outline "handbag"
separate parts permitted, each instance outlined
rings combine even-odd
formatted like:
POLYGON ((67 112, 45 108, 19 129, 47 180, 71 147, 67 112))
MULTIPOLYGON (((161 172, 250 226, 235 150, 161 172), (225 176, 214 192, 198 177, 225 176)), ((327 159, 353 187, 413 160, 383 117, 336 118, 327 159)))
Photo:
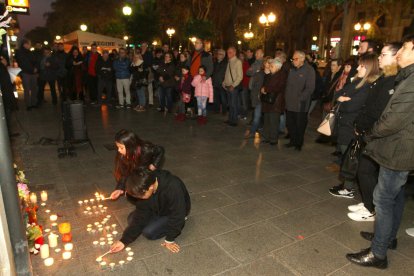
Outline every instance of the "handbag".
POLYGON ((262 93, 261 92, 260 97, 261 102, 269 104, 271 104, 275 103, 276 99, 276 94, 272 93, 268 93, 264 94, 262 93))
POLYGON ((325 117, 317 129, 318 132, 324 135, 328 136, 332 136, 333 132, 334 134, 335 122, 336 118, 338 114, 339 106, 341 105, 337 104, 339 105, 334 106, 331 110, 325 117))
POLYGON ((355 139, 352 140, 348 146, 348 147, 343 156, 342 161, 340 172, 340 176, 346 179, 353 179, 356 177, 358 169, 359 161, 359 159, 361 155, 365 145, 363 139, 361 135, 357 135, 355 139))

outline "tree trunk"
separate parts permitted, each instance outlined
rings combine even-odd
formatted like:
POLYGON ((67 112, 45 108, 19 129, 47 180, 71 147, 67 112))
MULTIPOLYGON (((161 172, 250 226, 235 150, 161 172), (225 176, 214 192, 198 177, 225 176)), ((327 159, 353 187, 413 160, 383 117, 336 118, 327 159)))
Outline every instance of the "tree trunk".
POLYGON ((237 15, 237 11, 238 1, 236 0, 232 0, 231 3, 231 15, 225 28, 225 32, 223 38, 223 46, 226 48, 230 46, 236 46, 236 37, 235 30, 234 26, 236 21, 237 15))

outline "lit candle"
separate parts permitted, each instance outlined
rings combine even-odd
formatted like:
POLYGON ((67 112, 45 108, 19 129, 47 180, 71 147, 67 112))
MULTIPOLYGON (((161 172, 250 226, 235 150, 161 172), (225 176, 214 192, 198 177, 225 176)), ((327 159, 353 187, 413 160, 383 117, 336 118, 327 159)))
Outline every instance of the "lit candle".
POLYGON ((90 233, 91 233, 92 229, 93 228, 87 228, 87 232, 90 233))
POLYGON ((73 243, 67 243, 64 245, 64 249, 67 251, 69 251, 73 250, 73 243))
POLYGON ((47 201, 48 199, 48 195, 46 191, 42 191, 41 194, 41 200, 43 201, 47 201))
POLYGON ((88 211, 85 211, 82 213, 87 214, 88 214, 88 211))
POLYGON ((90 209, 92 208, 88 206, 86 209, 88 211, 92 210, 90 209))
POLYGON ((100 262, 99 263, 102 261, 102 257, 98 257, 96 260, 96 262, 100 262))
POLYGON ((103 228, 98 228, 98 231, 101 232, 103 231, 103 228))
POLYGON ((99 222, 95 222, 94 224, 95 226, 99 225, 99 222))
POLYGON ((100 213, 97 211, 95 211, 95 215, 98 215, 100 213))
POLYGON ((106 240, 110 241, 113 241, 113 238, 111 237, 106 240))
POLYGON ((107 234, 107 237, 110 238, 112 237, 112 234, 107 234))
POLYGON ((48 258, 44 260, 45 267, 46 266, 52 266, 54 263, 54 259, 52 258, 48 258))
POLYGON ((117 231, 113 231, 112 233, 115 237, 118 233, 117 231))
POLYGON ((58 241, 58 235, 57 235, 53 233, 52 233, 48 236, 49 246, 52 248, 57 247, 58 241))
POLYGON ((113 243, 113 241, 111 239, 109 242, 108 240, 108 245, 112 245, 113 243))
POLYGON ((50 229, 45 229, 44 232, 46 233, 48 233, 52 230, 50 229))
POLYGON ((48 209, 44 211, 46 212, 44 213, 48 213, 52 212, 48 209))
POLYGON ((117 225, 116 224, 112 224, 112 228, 115 229, 117 225))
POLYGON ((87 227, 87 228, 91 228, 93 225, 92 224, 88 224, 87 227))
POLYGON ((123 261, 122 259, 120 262, 119 260, 119 265, 122 267, 125 263, 124 259, 123 261))
POLYGON ((36 193, 31 193, 29 199, 30 197, 30 202, 34 204, 38 203, 37 202, 37 197, 36 193))
POLYGON ((109 265, 112 271, 113 269, 114 271, 115 265, 115 263, 110 263, 109 265))
POLYGON ((46 206, 46 203, 44 202, 42 203, 41 204, 42 207, 46 206))
POLYGON ((107 215, 106 218, 110 219, 111 217, 111 215, 107 215))
POLYGON ((100 243, 97 241, 93 241, 93 245, 96 246, 100 243))
POLYGON ((99 245, 103 246, 107 243, 104 241, 103 241, 99 243, 101 244, 99 245))
POLYGON ((127 261, 129 262, 133 260, 133 257, 127 257, 127 261))
POLYGON ((96 209, 97 207, 98 206, 94 205, 93 204, 92 209, 96 209))
POLYGON ((101 268, 104 269, 106 268, 106 261, 105 263, 104 261, 100 263, 101 268))
POLYGON ((99 197, 99 193, 97 191, 95 194, 95 197, 99 197))
POLYGON ((92 212, 88 212, 88 215, 92 215, 93 213, 92 212))
POLYGON ((129 252, 128 253, 129 256, 133 256, 134 254, 135 253, 131 251, 129 252))
POLYGON ((105 238, 103 237, 99 239, 101 240, 99 241, 105 241, 105 238))
POLYGON ((96 200, 93 199, 89 199, 89 202, 92 203, 96 200))
POLYGON ((63 252, 62 254, 62 258, 65 260, 67 260, 71 258, 71 252, 63 252))
POLYGON ((58 218, 57 215, 53 214, 55 215, 51 215, 50 218, 50 220, 53 222, 57 221, 58 218))
POLYGON ((104 206, 106 207, 103 207, 104 211, 107 211, 108 207, 104 206))
POLYGON ((91 233, 94 234, 96 233, 96 230, 94 229, 92 229, 91 233))
POLYGON ((103 205, 98 205, 99 208, 103 208, 103 205))
POLYGON ((57 253, 61 252, 61 249, 60 248, 56 248, 55 251, 57 253))
POLYGON ((105 229, 109 231, 110 230, 110 226, 105 226, 105 229))
POLYGON ((45 259, 49 257, 49 245, 47 244, 43 244, 42 246, 41 244, 40 251, 40 255, 42 259, 45 259))
POLYGON ((86 205, 89 201, 88 200, 84 200, 84 202, 86 205))
POLYGON ((127 252, 132 250, 130 249, 132 248, 128 247, 124 249, 127 251, 127 252))
POLYGON ((99 224, 96 226, 99 228, 103 228, 103 225, 99 224))
POLYGON ((78 201, 78 203, 81 207, 83 205, 83 201, 78 201))
POLYGON ((57 225, 57 223, 52 223, 51 225, 52 227, 56 227, 57 225))

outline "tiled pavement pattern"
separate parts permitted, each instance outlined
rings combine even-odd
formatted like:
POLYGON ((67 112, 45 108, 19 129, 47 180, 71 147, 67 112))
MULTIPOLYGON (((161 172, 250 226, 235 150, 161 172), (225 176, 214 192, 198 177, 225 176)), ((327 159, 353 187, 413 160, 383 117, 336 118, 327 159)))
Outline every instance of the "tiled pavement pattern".
MULTIPOLYGON (((64 216, 61 220, 69 220, 73 227, 74 250, 72 259, 68 261, 58 261, 50 268, 45 267, 38 256, 32 257, 35 275, 236 275, 414 275, 414 239, 403 233, 406 226, 414 226, 414 203, 408 200, 400 233, 398 250, 389 253, 389 269, 383 271, 358 267, 347 262, 345 254, 370 246, 359 235, 359 230, 372 230, 372 223, 359 223, 348 220, 346 207, 359 201, 335 198, 328 194, 328 188, 338 183, 336 175, 323 169, 330 163, 332 147, 317 145, 313 141, 316 136, 314 129, 319 120, 316 113, 308 128, 305 145, 301 153, 283 147, 285 140, 280 138, 278 147, 260 144, 257 140, 243 140, 244 122, 237 128, 224 126, 222 116, 211 114, 207 126, 197 126, 195 121, 175 122, 170 115, 164 116, 153 109, 145 113, 96 107, 86 107, 86 117, 89 135, 96 149, 95 155, 88 146, 77 147, 77 158, 57 159, 56 146, 34 145, 41 137, 57 138, 61 124, 58 109, 47 104, 39 110, 21 111, 16 115, 25 130, 30 135, 26 144, 24 135, 14 140, 14 146, 17 162, 23 165, 33 190, 49 189, 49 206, 64 216), (179 254, 170 253, 160 246, 161 241, 149 241, 142 237, 130 246, 135 253, 134 260, 122 269, 118 267, 114 272, 102 271, 94 260, 106 249, 92 247, 92 240, 97 239, 86 234, 86 225, 95 221, 83 215, 77 204, 78 200, 91 198, 97 190, 109 195, 115 184, 112 172, 115 151, 106 149, 103 145, 113 143, 114 134, 121 128, 133 129, 142 138, 164 146, 166 150, 166 159, 164 167, 183 179, 191 193, 192 201, 192 212, 182 234, 177 241, 183 247, 179 254)), ((113 222, 125 227, 126 217, 132 206, 124 199, 116 202, 106 202, 113 222)), ((110 260, 117 260, 117 255, 110 260)))

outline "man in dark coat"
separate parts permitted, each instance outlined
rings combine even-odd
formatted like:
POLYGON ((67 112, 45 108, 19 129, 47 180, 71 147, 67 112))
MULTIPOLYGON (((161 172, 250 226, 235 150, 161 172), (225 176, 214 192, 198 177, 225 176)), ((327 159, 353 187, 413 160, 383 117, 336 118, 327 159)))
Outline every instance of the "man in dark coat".
POLYGON ((217 59, 214 63, 214 67, 212 77, 213 86, 214 90, 214 101, 215 111, 220 111, 220 103, 221 105, 221 112, 226 115, 227 109, 227 95, 225 90, 222 86, 227 66, 227 60, 225 59, 226 53, 222 48, 217 51, 217 59))
POLYGON ((44 92, 46 83, 48 84, 51 92, 52 102, 55 106, 57 103, 56 85, 57 75, 57 70, 59 66, 58 62, 55 56, 51 55, 51 50, 48 46, 43 49, 43 56, 40 62, 39 73, 39 91, 38 95, 39 105, 43 104, 44 98, 44 92))
POLYGON ((136 206, 136 210, 131 213, 128 217, 128 226, 126 227, 120 240, 115 243, 111 248, 111 252, 119 252, 127 245, 133 242, 142 234, 151 241, 165 237, 165 241, 162 245, 174 253, 179 252, 180 248, 178 244, 175 243, 175 239, 180 235, 185 223, 186 218, 190 211, 191 207, 190 197, 185 185, 179 178, 164 170, 152 171, 145 170, 136 172, 128 178, 126 185, 126 192, 129 200, 133 202, 136 206))
POLYGON ((403 46, 397 53, 397 62, 401 69, 395 80, 396 84, 393 94, 380 118, 374 125, 371 132, 367 134, 367 145, 364 152, 380 165, 378 183, 374 191, 374 202, 376 215, 374 233, 368 236, 364 234, 363 238, 372 240, 371 247, 354 254, 347 254, 348 260, 359 265, 368 266, 384 269, 388 266, 387 255, 388 248, 396 249, 397 243, 396 237, 400 225, 404 207, 404 186, 407 180, 410 170, 414 170, 414 54, 414 34, 405 38, 403 46))

